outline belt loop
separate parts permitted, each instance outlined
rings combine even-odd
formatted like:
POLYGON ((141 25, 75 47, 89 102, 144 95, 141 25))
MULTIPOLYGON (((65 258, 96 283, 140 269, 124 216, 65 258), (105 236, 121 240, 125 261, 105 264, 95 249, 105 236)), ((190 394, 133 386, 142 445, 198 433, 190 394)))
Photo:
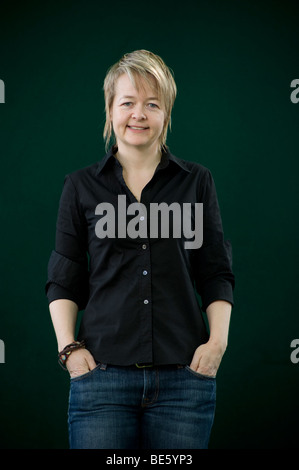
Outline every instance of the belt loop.
POLYGON ((107 364, 101 363, 100 364, 100 369, 105 371, 107 368, 107 364))

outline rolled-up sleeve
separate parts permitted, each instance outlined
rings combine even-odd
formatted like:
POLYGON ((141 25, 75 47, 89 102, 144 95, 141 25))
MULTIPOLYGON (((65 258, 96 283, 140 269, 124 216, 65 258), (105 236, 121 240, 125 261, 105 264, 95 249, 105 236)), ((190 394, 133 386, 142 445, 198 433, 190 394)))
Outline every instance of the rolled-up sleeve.
POLYGON ((46 291, 49 303, 60 298, 65 298, 74 301, 78 306, 79 310, 83 309, 86 305, 88 294, 88 273, 86 267, 64 256, 53 250, 50 257, 48 265, 48 277, 46 285, 46 291))
POLYGON ((89 276, 88 267, 87 244, 87 235, 86 222, 77 190, 68 174, 65 179, 62 194, 60 199, 56 227, 56 235, 55 250, 52 250, 48 264, 47 282, 45 288, 46 293, 49 303, 55 300, 64 298, 74 301, 78 306, 79 310, 85 309, 88 298, 88 282, 89 276))
POLYGON ((232 247, 230 241, 224 239, 222 223, 215 185, 211 174, 208 169, 206 176, 201 188, 201 192, 200 199, 203 203, 203 244, 198 250, 194 250, 194 261, 193 265, 196 289, 201 297, 202 303, 202 308, 205 312, 210 303, 217 300, 225 300, 234 305, 233 293, 235 285, 235 277, 232 270, 232 247))

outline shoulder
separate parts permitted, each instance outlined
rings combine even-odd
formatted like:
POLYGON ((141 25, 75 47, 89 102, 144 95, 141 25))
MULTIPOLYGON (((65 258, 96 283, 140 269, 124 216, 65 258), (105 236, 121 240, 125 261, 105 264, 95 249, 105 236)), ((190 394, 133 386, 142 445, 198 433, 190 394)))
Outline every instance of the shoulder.
POLYGON ((200 177, 210 177, 211 173, 210 169, 200 163, 193 160, 192 159, 192 155, 190 155, 191 159, 182 159, 171 153, 169 153, 169 159, 175 163, 179 166, 184 170, 191 174, 196 175, 200 177))
POLYGON ((83 187, 90 186, 96 177, 98 167, 99 163, 98 162, 89 165, 69 172, 66 175, 65 173, 64 182, 65 185, 70 186, 77 188, 81 188, 83 187))
POLYGON ((95 175, 98 167, 98 162, 97 162, 81 168, 71 171, 65 175, 68 179, 69 178, 74 181, 77 181, 81 179, 86 177, 95 175))
POLYGON ((110 165, 110 163, 114 161, 113 153, 111 149, 104 157, 93 163, 87 166, 80 168, 68 173, 64 178, 69 179, 74 183, 81 184, 79 183, 88 184, 98 179, 101 175, 102 170, 110 165))
POLYGON ((209 174, 210 172, 209 168, 197 162, 189 160, 181 160, 188 170, 193 173, 202 174, 209 174))

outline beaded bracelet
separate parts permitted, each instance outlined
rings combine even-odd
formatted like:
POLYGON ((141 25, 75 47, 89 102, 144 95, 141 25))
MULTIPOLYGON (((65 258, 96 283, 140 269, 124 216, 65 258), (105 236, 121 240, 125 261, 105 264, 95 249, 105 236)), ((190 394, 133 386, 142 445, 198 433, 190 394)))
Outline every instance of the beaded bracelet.
POLYGON ((67 370, 66 366, 65 365, 67 360, 69 356, 73 351, 77 349, 83 348, 85 347, 85 343, 84 340, 82 341, 75 341, 66 346, 65 347, 62 351, 58 353, 58 361, 62 368, 66 370, 67 370))

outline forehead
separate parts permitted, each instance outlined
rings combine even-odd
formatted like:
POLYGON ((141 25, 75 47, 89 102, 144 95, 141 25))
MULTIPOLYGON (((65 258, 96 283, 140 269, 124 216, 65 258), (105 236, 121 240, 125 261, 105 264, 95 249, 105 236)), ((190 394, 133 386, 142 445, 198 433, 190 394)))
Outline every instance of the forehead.
POLYGON ((158 92, 155 81, 153 77, 149 77, 149 81, 140 76, 135 76, 134 78, 135 84, 133 84, 129 76, 125 73, 120 76, 117 80, 115 86, 115 96, 119 98, 124 95, 125 96, 129 96, 154 97, 158 98, 158 92))

